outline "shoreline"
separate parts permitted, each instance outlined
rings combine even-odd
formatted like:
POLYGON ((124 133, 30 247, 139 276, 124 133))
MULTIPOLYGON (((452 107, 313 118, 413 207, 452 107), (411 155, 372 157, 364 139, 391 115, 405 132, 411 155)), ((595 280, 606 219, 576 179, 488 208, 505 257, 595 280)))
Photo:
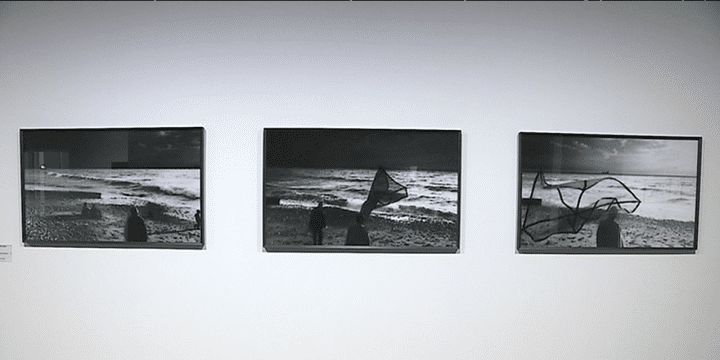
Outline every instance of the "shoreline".
MULTIPOLYGON (((660 220, 627 213, 620 211, 616 219, 621 231, 621 237, 624 248, 660 248, 693 249, 695 240, 695 222, 683 221, 668 219, 660 220)), ((597 229, 598 221, 605 216, 601 213, 597 218, 587 222, 578 233, 571 233, 555 234, 543 240, 535 242, 525 233, 520 234, 520 248, 549 247, 583 247, 596 248, 596 242, 595 236, 597 229)), ((558 208, 547 206, 533 206, 534 217, 549 216, 558 212, 558 208)), ((522 217, 527 207, 523 206, 521 212, 522 217)))
POLYGON ((201 230, 195 228, 195 220, 188 218, 186 211, 145 201, 132 205, 124 205, 104 203, 102 197, 94 197, 92 191, 85 195, 76 192, 54 191, 50 193, 25 190, 24 242, 35 243, 69 242, 78 243, 103 243, 126 242, 124 236, 125 227, 130 207, 135 206, 144 220, 148 235, 148 243, 201 243, 201 230), (83 215, 82 211, 84 204, 95 207, 100 213, 96 216, 83 215))
MULTIPOLYGON (((409 221, 398 221, 371 215, 364 224, 370 239, 370 247, 459 247, 459 232, 457 222, 409 221)), ((263 212, 263 244, 269 246, 293 246, 312 245, 312 236, 308 228, 308 222, 311 209, 270 205, 265 205, 263 212)), ((348 227, 355 223, 355 217, 357 212, 325 205, 323 212, 327 226, 324 230, 323 246, 344 246, 348 227)))

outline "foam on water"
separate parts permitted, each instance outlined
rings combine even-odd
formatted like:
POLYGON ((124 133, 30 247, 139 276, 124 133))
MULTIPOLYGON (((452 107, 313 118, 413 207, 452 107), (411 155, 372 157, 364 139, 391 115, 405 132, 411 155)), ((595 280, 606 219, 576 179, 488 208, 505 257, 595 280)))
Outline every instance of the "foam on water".
MULTIPOLYGON (((280 169, 270 168, 265 172, 265 196, 279 198, 281 206, 312 208, 321 200, 327 205, 358 212, 366 199, 376 171, 372 169, 309 169, 287 168, 280 169)), ((457 221, 458 207, 458 173, 449 172, 392 170, 386 169, 389 175, 398 182, 408 188, 408 197, 396 203, 373 210, 374 215, 401 221, 417 220, 422 221, 457 221)))
POLYGON ((199 209, 200 205, 200 169, 58 169, 50 170, 28 169, 25 173, 25 190, 45 190, 88 191, 102 193, 102 203, 124 205, 152 202, 172 208, 199 209))
MULTIPOLYGON (((593 179, 607 177, 612 177, 622 182, 639 198, 641 202, 634 214, 645 217, 661 220, 667 219, 685 221, 695 221, 696 179, 692 177, 616 175, 562 174, 546 173, 545 176, 548 183, 555 184, 572 181, 593 179)), ((585 206, 594 200, 604 197, 615 197, 623 193, 624 188, 615 182, 600 182, 594 187, 586 191, 580 200, 581 206, 585 206)), ((538 184, 535 188, 534 198, 541 198, 553 205, 562 206, 556 189, 544 189, 538 184)), ((522 197, 529 197, 536 173, 522 173, 522 197)), ((576 203, 580 191, 571 190, 563 192, 563 196, 567 196, 566 202, 572 205, 576 203)))

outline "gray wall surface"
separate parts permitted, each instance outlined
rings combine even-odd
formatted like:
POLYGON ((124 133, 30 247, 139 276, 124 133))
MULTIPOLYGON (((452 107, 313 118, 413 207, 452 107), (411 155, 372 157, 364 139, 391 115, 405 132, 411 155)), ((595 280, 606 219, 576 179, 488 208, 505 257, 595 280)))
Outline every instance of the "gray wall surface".
POLYGON ((720 5, 705 3, 362 3, 356 2, 304 3, 103 3, 0 3, 0 154, 2 158, 0 244, 12 245, 12 262, 0 262, 0 358, 5 359, 645 359, 708 359, 720 357, 720 217, 712 210, 720 207, 720 5), (262 133, 264 127, 357 127, 461 129, 463 134, 461 252, 451 255, 265 253, 262 249, 262 133), (206 250, 24 248, 21 241, 19 128, 61 127, 199 126, 206 129, 206 250), (703 136, 703 151, 698 251, 692 255, 516 255, 517 133, 522 131, 703 136))

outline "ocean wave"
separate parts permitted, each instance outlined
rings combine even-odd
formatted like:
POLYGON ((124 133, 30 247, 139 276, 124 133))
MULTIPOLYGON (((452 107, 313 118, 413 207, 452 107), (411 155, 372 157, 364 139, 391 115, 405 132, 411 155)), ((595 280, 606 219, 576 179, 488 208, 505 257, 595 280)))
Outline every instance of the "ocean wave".
POLYGON ((450 220, 450 219, 454 219, 458 216, 456 213, 440 211, 420 206, 410 205, 399 205, 396 211, 399 212, 409 214, 423 215, 433 217, 450 220))
MULTIPOLYGON (((435 220, 440 221, 457 221, 457 213, 432 209, 427 207, 415 205, 399 205, 397 206, 385 206, 373 210, 373 215, 397 219, 411 219, 425 221, 435 220)), ((320 198, 316 196, 312 196, 305 194, 296 194, 293 196, 287 196, 290 194, 286 194, 278 198, 278 204, 284 207, 299 207, 308 209, 316 206, 320 198)), ((330 195, 322 198, 325 205, 352 211, 359 211, 358 204, 352 205, 350 200, 340 197, 330 195)))
POLYGON ((166 187, 155 185, 142 185, 137 188, 143 191, 145 191, 173 196, 178 196, 184 198, 188 200, 197 200, 201 197, 196 193, 192 191, 185 189, 173 187, 166 187))
MULTIPOLYGON (((125 189, 129 191, 124 193, 126 196, 129 195, 140 197, 144 197, 148 195, 136 192, 156 193, 157 194, 181 197, 188 200, 197 200, 201 198, 197 192, 187 189, 178 187, 157 185, 147 185, 137 181, 110 179, 90 175, 80 174, 73 174, 52 172, 48 172, 48 175, 65 178, 86 181, 91 181, 109 185, 112 187, 125 189)), ((88 187, 86 186, 78 186, 81 187, 88 187)))
POLYGON ((326 204, 344 207, 348 205, 349 201, 348 199, 330 194, 320 193, 311 194, 294 192, 295 193, 281 192, 266 193, 266 197, 272 197, 295 203, 303 203, 316 204, 320 201, 322 201, 326 204))
MULTIPOLYGON (((376 170, 358 169, 270 169, 265 170, 264 183, 264 197, 271 199, 270 206, 297 206, 305 208, 315 207, 321 198, 327 206, 341 208, 357 212, 367 198, 376 170)), ((408 197, 396 203, 373 210, 373 215, 401 219, 415 219, 412 221, 442 221, 446 218, 457 222, 456 208, 458 192, 456 184, 457 178, 453 173, 410 171, 393 171, 389 173, 394 179, 408 188, 408 197), (399 205, 407 206, 403 210, 399 210, 399 205)))
POLYGON ((364 183, 371 184, 373 180, 373 175, 365 177, 363 176, 333 175, 324 175, 316 176, 316 174, 311 175, 289 174, 282 174, 270 172, 266 172, 264 180, 266 183, 286 179, 296 179, 300 178, 311 183, 326 183, 330 182, 337 183, 364 183))
POLYGON ((59 173, 49 172, 49 175, 53 176, 78 180, 88 180, 92 181, 99 182, 113 186, 127 187, 139 185, 143 185, 140 183, 131 181, 106 179, 101 177, 93 176, 89 175, 73 174, 59 173))
POLYGON ((444 186, 436 185, 438 186, 431 185, 429 186, 425 186, 425 188, 432 191, 441 192, 446 192, 457 193, 457 188, 449 186, 444 186))
POLYGON ((639 189, 641 191, 654 193, 660 194, 664 194, 684 196, 692 197, 696 194, 695 193, 693 188, 692 192, 684 191, 681 189, 669 189, 650 187, 644 187, 639 189))
POLYGON ((338 198, 334 199, 326 199, 325 202, 326 204, 341 207, 346 207, 348 204, 348 200, 346 199, 341 198, 338 198))
POLYGON ((349 182, 354 183, 364 183, 371 184, 373 179, 372 177, 368 178, 350 178, 338 176, 326 176, 322 177, 319 177, 315 180, 324 181, 349 182))

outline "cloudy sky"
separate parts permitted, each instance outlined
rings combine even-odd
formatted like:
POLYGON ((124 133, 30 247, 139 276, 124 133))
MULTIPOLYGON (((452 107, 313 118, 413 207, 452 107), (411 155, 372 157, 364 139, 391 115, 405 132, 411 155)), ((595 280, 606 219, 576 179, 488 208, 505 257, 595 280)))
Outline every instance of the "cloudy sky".
POLYGON ((697 170, 698 142, 694 140, 681 139, 614 137, 584 136, 562 136, 555 134, 520 134, 521 166, 524 171, 536 171, 542 169, 549 172, 609 173, 614 174, 667 175, 686 176, 696 176, 697 170))
POLYGON ((266 166, 273 167, 342 168, 371 168, 404 169, 414 167, 419 169, 434 170, 459 171, 460 165, 460 132, 449 130, 383 130, 361 129, 265 129, 265 152, 266 166))

